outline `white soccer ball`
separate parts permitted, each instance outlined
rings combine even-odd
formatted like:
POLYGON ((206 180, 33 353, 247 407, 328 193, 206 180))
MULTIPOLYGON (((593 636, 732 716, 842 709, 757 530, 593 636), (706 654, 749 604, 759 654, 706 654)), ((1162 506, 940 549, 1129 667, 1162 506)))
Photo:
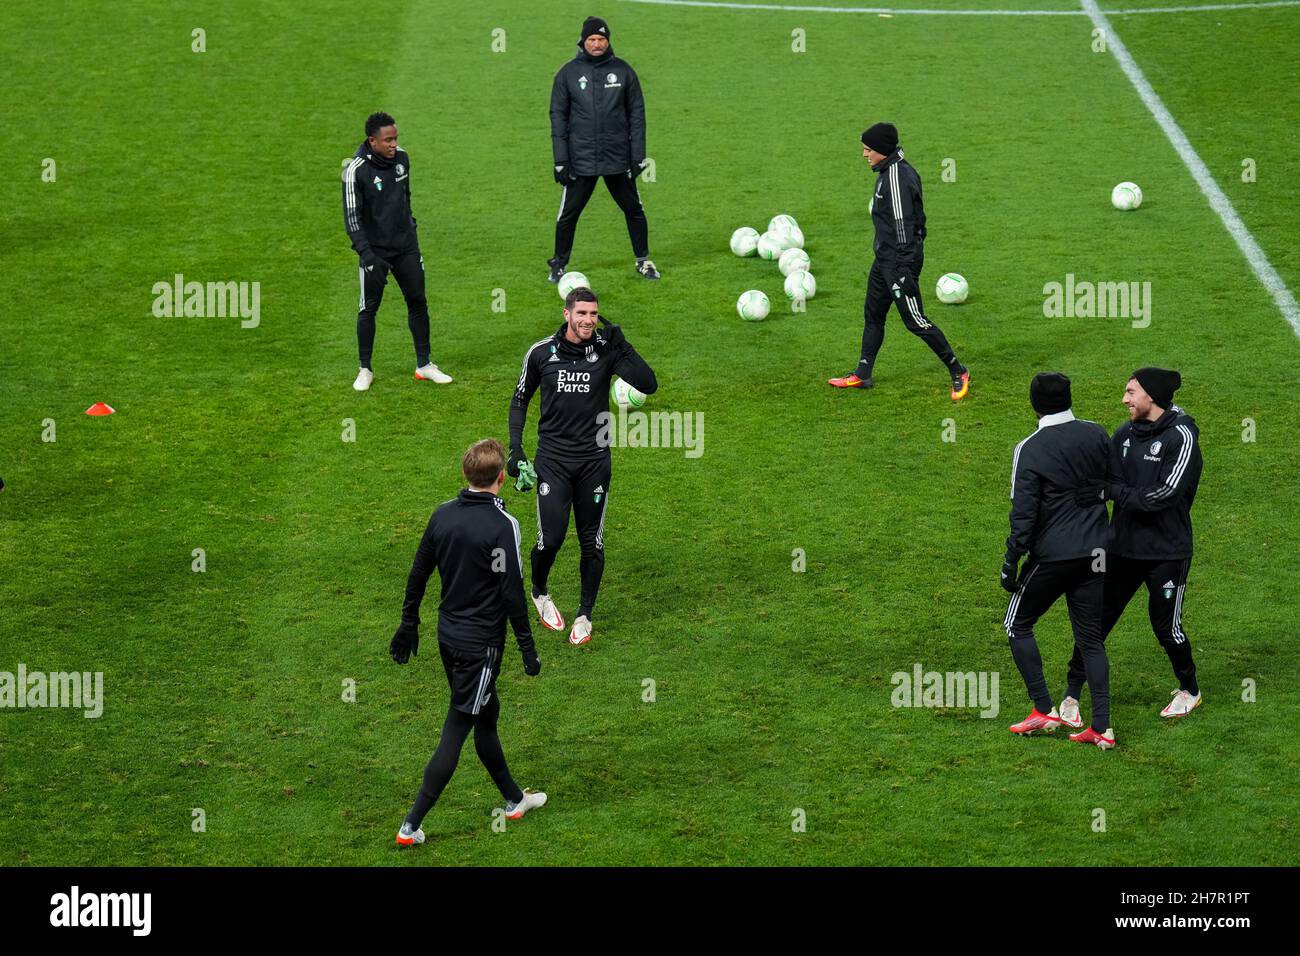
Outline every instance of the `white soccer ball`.
POLYGON ((780 214, 770 220, 768 226, 768 231, 777 232, 781 232, 799 228, 797 222, 792 215, 780 214))
POLYGON ((625 410, 629 408, 640 408, 645 404, 646 395, 630 385, 625 381, 615 376, 612 381, 610 392, 611 399, 619 409, 625 410))
POLYGON ((760 258, 767 260, 777 260, 786 249, 791 248, 791 244, 784 233, 769 231, 760 236, 757 245, 757 251, 760 258))
POLYGON ((742 319, 753 321, 765 319, 770 311, 770 302, 766 294, 759 290, 748 290, 741 295, 737 303, 737 311, 742 319))
POLYGON ((810 259, 806 252, 800 248, 791 248, 782 253, 778 261, 779 270, 785 277, 799 270, 808 270, 810 266, 810 259))
POLYGON ((790 300, 811 299, 816 295, 816 282, 811 273, 801 269, 793 272, 786 279, 784 285, 786 295, 790 300))
POLYGON ((730 249, 735 255, 743 257, 752 255, 756 252, 760 236, 758 232, 751 227, 741 227, 734 231, 730 240, 730 249))
POLYGON ((782 237, 786 244, 786 248, 797 248, 802 249, 805 242, 805 238, 802 231, 796 226, 778 231, 778 235, 782 237))
POLYGON ((590 289, 590 285, 586 276, 580 272, 573 271, 563 273, 557 284, 558 293, 562 299, 567 298, 568 294, 575 289, 580 288, 585 288, 590 289))
POLYGON ((967 299, 969 292, 968 282, 960 274, 948 273, 941 276, 936 283, 936 295, 940 302, 947 304, 960 304, 967 299))
POLYGON ((1112 203, 1115 208, 1124 211, 1137 209, 1142 204, 1143 196, 1140 188, 1136 183, 1124 181, 1113 187, 1111 198, 1112 203))

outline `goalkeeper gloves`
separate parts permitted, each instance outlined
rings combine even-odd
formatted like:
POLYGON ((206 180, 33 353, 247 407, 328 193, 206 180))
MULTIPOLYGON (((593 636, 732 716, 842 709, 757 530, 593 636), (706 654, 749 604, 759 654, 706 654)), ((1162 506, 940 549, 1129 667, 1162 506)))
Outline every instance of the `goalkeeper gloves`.
POLYGON ((390 643, 390 655, 397 664, 407 664, 412 654, 418 653, 419 638, 418 625, 409 625, 404 623, 399 626, 390 643))
POLYGON ((515 489, 519 492, 526 492, 532 489, 536 485, 538 480, 536 471, 534 467, 527 459, 522 459, 517 466, 517 475, 515 483, 515 489))
POLYGON ((535 676, 540 672, 541 664, 539 657, 535 649, 531 649, 523 653, 524 672, 528 676, 535 676))
POLYGON ((509 455, 506 468, 508 475, 516 479, 515 485, 516 491, 525 492, 531 489, 537 482, 536 471, 520 447, 513 447, 509 455))

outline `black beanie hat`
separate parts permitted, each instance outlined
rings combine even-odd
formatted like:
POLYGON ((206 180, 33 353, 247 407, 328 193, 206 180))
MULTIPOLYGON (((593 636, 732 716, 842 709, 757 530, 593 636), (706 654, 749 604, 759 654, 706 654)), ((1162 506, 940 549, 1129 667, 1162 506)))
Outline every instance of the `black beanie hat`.
POLYGON ((1030 401, 1033 409, 1041 415, 1045 415, 1062 412, 1070 409, 1072 403, 1070 378, 1060 372, 1040 372, 1033 377, 1030 386, 1030 401))
POLYGON ((873 125, 863 132, 861 139, 863 145, 885 155, 890 155, 898 147, 898 133, 896 127, 891 123, 881 122, 873 125))
POLYGON ((1173 394, 1181 386, 1181 377, 1179 371, 1150 367, 1145 367, 1135 371, 1132 375, 1151 398, 1155 405, 1163 409, 1169 409, 1173 402, 1173 394))
POLYGON ((603 19, 596 17, 587 17, 583 23, 580 42, 585 44, 586 39, 594 34, 600 34, 609 40, 609 29, 607 24, 603 19))

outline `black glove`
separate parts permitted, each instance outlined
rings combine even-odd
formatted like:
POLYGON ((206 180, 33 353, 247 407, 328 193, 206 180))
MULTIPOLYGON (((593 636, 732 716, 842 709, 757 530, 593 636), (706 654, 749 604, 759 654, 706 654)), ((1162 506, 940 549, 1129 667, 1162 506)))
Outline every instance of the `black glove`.
POLYGON ((509 477, 518 478, 520 464, 528 461, 527 457, 521 447, 512 447, 509 453, 506 466, 506 470, 509 477))
POLYGON ((598 313, 598 319, 603 326, 602 333, 604 338, 611 348, 621 348, 627 345, 626 339, 620 326, 609 322, 604 316, 598 313))
POLYGON ((527 651, 523 652, 524 671, 527 676, 536 676, 541 671, 541 663, 535 648, 527 651))
POLYGON ((1017 589, 1018 567, 1019 557, 1008 553, 1004 558, 1000 578, 1001 585, 1007 592, 1014 593, 1017 589))
POLYGON ((554 173, 555 181, 560 184, 567 184, 576 181, 577 177, 573 173, 570 165, 566 162, 554 165, 554 173))
POLYGON ((397 664, 407 664, 412 654, 418 653, 419 638, 418 625, 410 625, 403 623, 398 628, 394 635, 390 644, 390 655, 397 664))
POLYGON ((905 296, 914 296, 918 294, 918 285, 915 276, 915 272, 910 263, 898 263, 891 288, 896 299, 905 296))
POLYGON ((1083 508, 1095 505, 1104 505, 1105 501, 1111 497, 1106 481, 1094 480, 1077 487, 1074 492, 1074 501, 1083 508))
POLYGON ((376 268, 381 268, 386 271, 391 271, 392 268, 390 263, 379 257, 372 250, 368 249, 360 254, 361 264, 364 269, 371 271, 376 268))

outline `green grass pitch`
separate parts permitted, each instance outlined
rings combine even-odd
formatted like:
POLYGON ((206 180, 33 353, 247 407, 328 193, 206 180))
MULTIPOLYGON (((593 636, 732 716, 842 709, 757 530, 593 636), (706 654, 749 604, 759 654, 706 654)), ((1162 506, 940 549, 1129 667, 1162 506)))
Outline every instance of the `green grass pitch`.
MULTIPOLYGON (((103 671, 104 712, 0 709, 0 864, 621 864, 1297 864, 1299 673, 1296 615, 1297 340, 1110 53, 1095 53, 1086 16, 921 16, 677 7, 606 0, 614 48, 643 78, 656 180, 640 184, 662 283, 636 277, 621 216, 601 187, 580 223, 574 260, 661 379, 647 409, 704 414, 705 450, 616 448, 596 640, 581 651, 539 627, 543 674, 527 680, 511 643, 501 681, 503 745, 519 783, 549 791, 550 805, 498 834, 490 825, 499 797, 470 749, 425 827, 431 842, 404 856, 392 844, 440 728, 447 699, 427 600, 422 652, 410 667, 386 657, 411 559, 430 510, 459 489, 459 454, 480 436, 505 437, 507 404, 525 348, 559 324, 559 299, 544 279, 559 194, 549 175, 548 93, 590 3, 396 2, 371 19, 339 0, 285 6, 236 0, 200 10, 154 0, 125 5, 9 2, 0 11, 6 169, 0 421, 0 671, 103 671), (1126 374, 1147 363, 1180 368, 1206 456, 1184 616, 1207 703, 1185 722, 1160 722, 1174 680, 1137 599, 1110 639, 1117 751, 1007 734, 1029 705, 1001 628, 1006 602, 998 585, 1012 448, 1035 425, 1026 390, 1033 371, 1058 367, 1074 379, 1076 412, 1115 428, 1126 374), (341 224, 339 172, 371 110, 397 116, 427 262, 435 360, 457 378, 450 387, 416 383, 401 297, 392 288, 380 314, 373 390, 354 394, 356 265, 341 224), (891 315, 872 393, 841 393, 824 384, 856 361, 869 242, 861 129, 889 117, 926 186, 926 304, 973 373, 972 395, 955 407, 935 358, 891 315), (799 218, 820 290, 803 316, 788 312, 775 267, 729 254, 728 234, 781 212, 799 218), (155 318, 152 285, 185 279, 260 283, 260 326, 244 329, 237 318, 155 318), (1044 318, 1044 284, 1078 280, 1151 282, 1152 320, 1044 318), (893 707, 891 674, 925 670, 1000 673, 1000 711, 893 707), (965 274, 973 293, 959 308, 938 305, 932 282, 946 270, 965 274), (766 323, 741 322, 733 303, 749 287, 774 297, 766 323), (1121 179, 1139 182, 1147 199, 1135 214, 1112 210, 1108 193, 1121 179), (118 409, 109 419, 81 414, 99 400, 118 409)), ((1114 26, 1288 285, 1300 289, 1297 7, 1111 17, 1114 26)), ((1063 606, 1038 629, 1049 680, 1059 695, 1070 643, 1063 606)), ((565 617, 576 608, 578 553, 571 533, 551 583, 565 617)), ((1078 10, 1069 0, 926 0, 926 6, 1078 10)), ((509 506, 532 538, 534 502, 509 490, 509 506)))

